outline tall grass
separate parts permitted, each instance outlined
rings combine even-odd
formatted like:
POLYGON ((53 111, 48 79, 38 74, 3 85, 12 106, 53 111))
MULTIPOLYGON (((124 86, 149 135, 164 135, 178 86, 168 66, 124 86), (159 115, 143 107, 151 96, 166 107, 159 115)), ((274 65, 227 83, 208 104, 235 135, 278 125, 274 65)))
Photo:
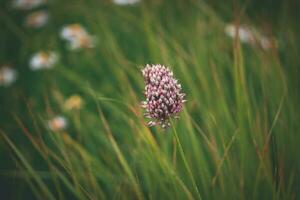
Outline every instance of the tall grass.
POLYGON ((297 30, 287 11, 282 11, 282 21, 267 26, 274 28, 273 34, 278 46, 266 51, 261 48, 241 43, 237 38, 232 40, 224 34, 224 26, 231 20, 237 23, 244 22, 263 30, 262 24, 251 20, 243 8, 232 11, 232 7, 224 3, 224 10, 230 10, 235 14, 219 13, 208 4, 201 1, 147 1, 132 7, 118 7, 108 2, 74 0, 76 1, 52 1, 47 8, 51 14, 51 23, 40 31, 29 30, 21 26, 22 13, 3 7, 0 11, 0 20, 5 29, 0 32, 2 46, 0 43, 1 61, 10 59, 19 71, 19 79, 15 86, 1 90, 1 140, 3 145, 0 162, 5 163, 0 171, 3 182, 7 180, 26 181, 26 187, 13 193, 9 190, 3 193, 19 199, 33 196, 38 199, 295 199, 299 198, 299 161, 297 157, 299 148, 298 77, 296 68, 299 64, 297 30), (181 83, 187 100, 179 121, 172 121, 172 128, 165 131, 158 127, 148 129, 140 104, 144 85, 140 69, 147 63, 160 63, 170 66, 181 83), (63 25, 76 22, 82 24, 99 39, 95 49, 70 52, 59 38, 59 31, 63 25), (60 63, 51 71, 32 72, 28 68, 28 59, 33 52, 44 49, 57 51, 60 55, 60 63), (52 132, 45 128, 46 120, 57 114, 64 114, 69 119, 70 125, 66 131, 52 132), (64 100, 73 94, 79 94, 85 101, 83 108, 78 111, 64 111, 64 100))

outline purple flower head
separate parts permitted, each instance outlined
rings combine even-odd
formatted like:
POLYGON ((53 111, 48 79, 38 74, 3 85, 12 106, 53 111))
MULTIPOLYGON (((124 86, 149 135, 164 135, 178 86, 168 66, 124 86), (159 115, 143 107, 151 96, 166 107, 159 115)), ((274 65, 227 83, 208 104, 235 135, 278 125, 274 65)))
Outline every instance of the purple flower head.
POLYGON ((170 121, 169 121, 171 117, 178 118, 178 113, 182 111, 183 103, 185 102, 184 98, 185 94, 181 92, 181 86, 178 82, 173 76, 173 72, 169 68, 162 65, 149 65, 147 64, 145 68, 141 70, 146 84, 144 93, 147 100, 142 102, 142 106, 146 111, 145 116, 153 120, 148 123, 149 126, 161 125, 163 129, 170 126, 170 121))

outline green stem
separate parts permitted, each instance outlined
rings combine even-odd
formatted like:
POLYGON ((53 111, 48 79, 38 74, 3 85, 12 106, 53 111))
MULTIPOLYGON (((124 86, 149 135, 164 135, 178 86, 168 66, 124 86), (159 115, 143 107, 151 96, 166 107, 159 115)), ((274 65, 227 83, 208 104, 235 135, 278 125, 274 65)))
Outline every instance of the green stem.
POLYGON ((186 169, 189 175, 193 185, 194 189, 195 190, 199 200, 202 200, 200 193, 194 178, 191 170, 186 159, 182 146, 180 141, 176 130, 172 121, 171 122, 171 123, 173 130, 174 135, 179 148, 179 151, 184 163, 186 169))

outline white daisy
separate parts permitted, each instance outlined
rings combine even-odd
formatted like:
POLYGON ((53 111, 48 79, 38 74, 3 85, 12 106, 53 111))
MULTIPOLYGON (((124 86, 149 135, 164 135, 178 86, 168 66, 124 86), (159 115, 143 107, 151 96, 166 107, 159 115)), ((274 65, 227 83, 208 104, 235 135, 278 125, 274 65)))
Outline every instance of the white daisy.
POLYGON ((239 38, 241 42, 246 43, 253 43, 254 41, 254 32, 248 27, 242 25, 238 27, 232 24, 230 24, 225 27, 225 32, 229 37, 234 38, 235 38, 237 32, 238 38, 239 38))
POLYGON ((69 43, 69 47, 72 51, 73 50, 84 48, 94 48, 95 46, 96 41, 96 37, 87 35, 88 36, 80 37, 77 39, 76 39, 69 43))
POLYGON ((265 36, 260 32, 254 29, 244 25, 242 25, 238 27, 232 24, 230 24, 225 27, 225 32, 229 37, 234 38, 235 38, 237 32, 239 38, 241 42, 246 43, 248 43, 255 46, 260 46, 262 49, 267 50, 271 48, 272 46, 272 44, 271 39, 265 36))
POLYGON ((53 67, 55 65, 58 60, 58 55, 54 52, 47 52, 42 51, 35 53, 32 57, 29 64, 30 68, 30 69, 34 70, 49 69, 53 67))
POLYGON ((46 3, 46 0, 14 0, 13 5, 14 8, 23 10, 27 10, 35 8, 42 5, 46 3))
POLYGON ((37 11, 35 12, 34 12, 27 16, 25 20, 25 24, 27 27, 40 28, 46 25, 49 19, 49 15, 47 11, 37 11))
POLYGON ((56 132, 61 131, 67 128, 68 124, 67 119, 65 117, 58 115, 53 118, 49 120, 48 120, 47 124, 49 129, 52 131, 56 132))
POLYGON ((142 0, 113 0, 113 4, 114 3, 118 5, 132 5, 137 3, 141 1, 142 0))
POLYGON ((8 66, 4 66, 0 68, 0 86, 9 86, 16 81, 17 77, 17 71, 12 68, 8 66))
POLYGON ((96 39, 95 37, 90 35, 80 24, 71 24, 62 28, 60 35, 62 39, 68 41, 69 48, 72 50, 74 50, 84 48, 93 48, 95 45, 96 39))
POLYGON ((71 25, 67 25, 63 27, 60 34, 62 39, 64 39, 70 41, 74 40, 75 39, 84 35, 88 35, 87 31, 79 24, 69 24, 71 25))

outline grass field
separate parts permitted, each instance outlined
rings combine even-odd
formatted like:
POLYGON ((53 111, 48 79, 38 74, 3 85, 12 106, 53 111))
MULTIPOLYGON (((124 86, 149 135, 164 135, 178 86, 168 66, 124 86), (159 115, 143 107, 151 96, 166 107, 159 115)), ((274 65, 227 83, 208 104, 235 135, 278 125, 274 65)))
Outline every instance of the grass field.
POLYGON ((125 6, 116 5, 108 0, 94 0, 52 1, 35 10, 47 10, 50 16, 49 23, 41 29, 35 29, 24 26, 24 18, 30 11, 13 9, 8 1, 0 1, 0 65, 10 65, 19 72, 16 82, 7 87, 0 87, 0 199, 204 199, 300 199, 300 168, 299 151, 300 142, 299 99, 300 6, 297 1, 227 1, 175 0, 143 0, 135 5, 125 6), (141 70, 145 65, 159 63, 170 67, 181 84, 187 100, 178 120, 173 120, 170 128, 166 130, 159 127, 147 127, 147 120, 139 103, 145 99, 143 92, 145 87, 141 70), (81 24, 96 40, 94 48, 71 51, 60 37, 61 28, 72 23, 81 24), (245 43, 237 37, 230 38, 224 30, 229 23, 239 26, 246 25, 267 36, 270 44, 269 48, 264 48, 256 42, 245 43), (52 69, 32 71, 29 65, 30 58, 36 51, 55 51, 59 60, 52 69), (49 130, 48 123, 54 116, 63 116, 67 121, 67 128, 57 131, 49 130), (78 95, 83 103, 75 109, 68 109, 65 101, 74 95, 78 95))

